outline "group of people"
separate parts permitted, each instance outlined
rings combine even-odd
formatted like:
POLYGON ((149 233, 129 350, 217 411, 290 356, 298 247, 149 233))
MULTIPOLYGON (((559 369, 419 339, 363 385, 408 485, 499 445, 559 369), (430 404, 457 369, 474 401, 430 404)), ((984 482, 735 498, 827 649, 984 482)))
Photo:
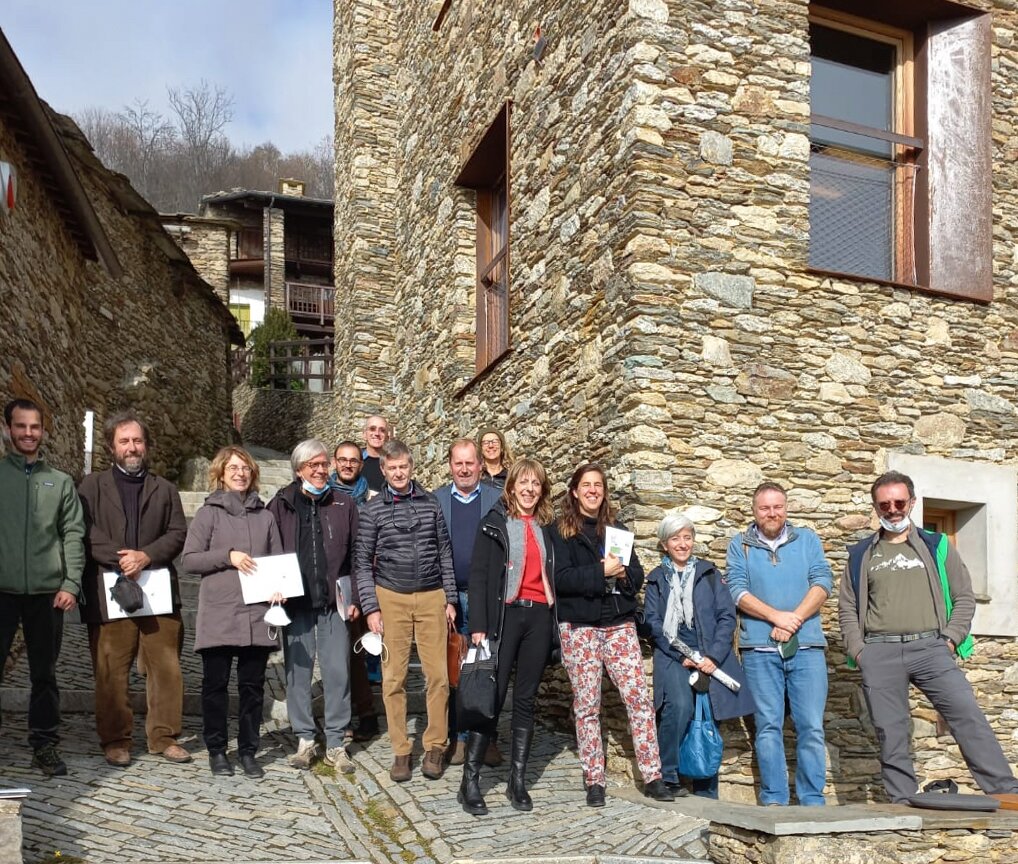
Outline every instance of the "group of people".
MULTIPOLYGON (((146 749, 177 763, 193 758, 179 742, 183 696, 179 658, 184 637, 174 560, 200 579, 195 645, 202 658, 203 735, 212 775, 231 775, 228 687, 235 665, 239 703, 236 758, 247 777, 263 776, 258 754, 267 661, 282 640, 288 716, 298 744, 289 764, 306 770, 320 757, 344 774, 355 771, 348 744, 379 734, 363 649, 373 640, 381 658, 382 693, 396 783, 413 778, 413 744, 407 732, 407 675, 414 644, 424 672, 427 716, 420 773, 439 779, 448 764, 464 766, 457 799, 471 815, 487 813, 480 781, 482 766, 501 764, 497 717, 512 685, 507 799, 520 812, 534 808, 527 785, 537 694, 547 665, 561 659, 571 684, 578 754, 589 807, 605 806, 605 762, 600 721, 602 676, 606 670, 624 705, 645 795, 666 802, 688 792, 717 798, 718 776, 682 777, 678 752, 691 724, 697 692, 707 695, 716 720, 753 715, 761 805, 788 805, 790 794, 783 730, 787 704, 796 732, 795 794, 799 805, 824 805, 827 662, 820 612, 834 584, 818 535, 787 520, 787 495, 777 483, 764 483, 752 493, 753 522, 730 540, 724 568, 696 555, 696 527, 684 514, 667 513, 657 530, 661 561, 646 577, 638 557, 614 548, 608 535, 622 531, 603 466, 588 461, 574 470, 556 510, 546 469, 534 458, 514 458, 498 429, 453 441, 447 452, 451 481, 431 494, 414 479, 414 456, 379 416, 367 418, 363 445, 347 439, 331 450, 315 438, 300 442, 290 455, 294 479, 266 504, 259 496, 259 467, 242 446, 223 447, 210 463, 210 494, 188 528, 176 488, 149 470, 150 435, 144 420, 129 411, 109 417, 104 430, 112 467, 74 483, 42 460, 43 414, 35 403, 19 398, 3 410, 8 454, 0 464, 0 656, 6 657, 20 622, 33 683, 27 724, 34 765, 50 776, 67 773, 58 749, 59 703, 56 675, 64 613, 81 603, 96 682, 96 729, 106 761, 121 768, 132 761, 133 719, 127 684, 135 660, 147 679, 146 749), (498 711, 490 722, 459 729, 448 673, 449 634, 456 631, 495 657, 498 711), (245 604, 244 579, 257 571, 258 558, 295 553, 301 580, 301 594, 245 604), (117 587, 156 575, 168 584, 167 608, 138 616, 123 615, 117 587), (638 630, 641 620, 653 646, 653 698, 648 691, 638 630), (312 711, 312 673, 317 663, 325 696, 321 737, 312 711), (284 624, 269 612, 279 603, 284 624)), ((911 478, 888 471, 870 489, 880 530, 851 547, 840 589, 838 617, 848 660, 861 668, 863 689, 878 736, 883 782, 892 802, 906 801, 918 787, 908 746, 908 684, 919 686, 946 720, 978 785, 988 793, 1018 792, 1018 782, 954 655, 968 656, 974 599, 966 566, 944 536, 918 529, 909 518, 916 501, 911 478)))

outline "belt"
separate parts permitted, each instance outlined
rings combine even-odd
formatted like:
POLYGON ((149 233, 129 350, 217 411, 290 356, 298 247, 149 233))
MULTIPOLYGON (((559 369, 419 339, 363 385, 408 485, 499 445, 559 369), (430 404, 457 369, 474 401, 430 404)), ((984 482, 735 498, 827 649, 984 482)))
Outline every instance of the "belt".
POLYGON ((522 598, 504 604, 509 607, 522 607, 527 608, 535 606, 547 606, 547 603, 540 601, 536 601, 531 599, 522 598))
POLYGON ((924 639, 938 637, 941 635, 939 630, 931 630, 918 633, 904 634, 875 634, 864 637, 864 643, 906 643, 924 639))

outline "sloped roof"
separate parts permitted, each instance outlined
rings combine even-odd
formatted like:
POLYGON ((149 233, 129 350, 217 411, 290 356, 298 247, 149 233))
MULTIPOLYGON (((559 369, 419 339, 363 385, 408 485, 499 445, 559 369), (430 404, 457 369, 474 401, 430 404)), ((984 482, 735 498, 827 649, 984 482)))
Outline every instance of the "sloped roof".
POLYGON ((24 149, 27 157, 44 182, 53 204, 78 248, 87 259, 100 261, 112 277, 119 277, 124 271, 73 167, 64 146, 51 121, 52 113, 40 98, 2 30, 0 28, 0 113, 24 149))

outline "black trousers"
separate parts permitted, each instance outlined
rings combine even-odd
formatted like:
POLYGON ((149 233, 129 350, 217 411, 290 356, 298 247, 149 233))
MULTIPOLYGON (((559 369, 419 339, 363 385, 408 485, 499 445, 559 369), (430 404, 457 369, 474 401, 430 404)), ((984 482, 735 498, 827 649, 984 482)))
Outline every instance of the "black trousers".
POLYGON ((60 718, 60 702, 56 676, 56 664, 61 648, 64 612, 53 607, 55 592, 43 594, 22 594, 0 593, 0 684, 3 677, 2 665, 7 659, 19 622, 22 627, 30 672, 31 690, 28 715, 29 743, 34 750, 46 745, 57 743, 60 718))
POLYGON ((547 604, 536 604, 530 607, 507 606, 500 640, 498 646, 498 710, 495 721, 485 734, 494 734, 499 714, 507 696, 511 676, 515 668, 514 696, 511 729, 529 729, 533 728, 535 699, 541 682, 551 646, 555 615, 547 604))
POLYGON ((259 748, 266 667, 271 648, 259 646, 221 646, 200 650, 203 666, 202 701, 204 742, 209 753, 222 753, 227 750, 229 741, 228 723, 229 705, 228 689, 234 658, 237 666, 237 687, 239 698, 238 731, 237 740, 239 754, 255 754, 259 748))

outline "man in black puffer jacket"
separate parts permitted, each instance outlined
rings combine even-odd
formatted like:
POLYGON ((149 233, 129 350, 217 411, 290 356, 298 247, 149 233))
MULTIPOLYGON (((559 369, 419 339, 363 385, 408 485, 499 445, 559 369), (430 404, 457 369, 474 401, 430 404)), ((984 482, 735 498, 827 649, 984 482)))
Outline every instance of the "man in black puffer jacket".
POLYGON ((389 776, 397 783, 411 779, 411 744, 406 732, 406 680, 412 641, 416 643, 426 680, 427 727, 423 736, 424 757, 421 771, 428 779, 438 779, 443 772, 447 733, 448 673, 446 655, 447 635, 455 620, 455 604, 458 598, 450 539, 437 499, 412 480, 413 458, 406 444, 392 439, 381 449, 381 469, 386 481, 381 493, 362 505, 354 561, 355 575, 361 608, 371 632, 383 635, 385 650, 382 657, 382 692, 394 762, 389 776))

